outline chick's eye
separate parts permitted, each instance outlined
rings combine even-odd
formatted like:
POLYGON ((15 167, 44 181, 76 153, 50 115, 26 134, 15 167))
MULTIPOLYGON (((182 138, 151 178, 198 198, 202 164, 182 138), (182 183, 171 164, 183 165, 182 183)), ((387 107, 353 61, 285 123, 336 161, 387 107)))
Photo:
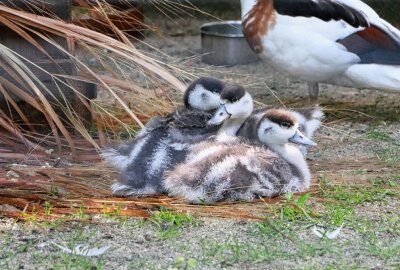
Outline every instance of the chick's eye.
POLYGON ((207 93, 202 93, 201 96, 202 99, 206 99, 208 97, 207 93))
POLYGON ((286 128, 290 128, 292 125, 290 123, 286 122, 283 122, 279 125, 282 127, 286 128))

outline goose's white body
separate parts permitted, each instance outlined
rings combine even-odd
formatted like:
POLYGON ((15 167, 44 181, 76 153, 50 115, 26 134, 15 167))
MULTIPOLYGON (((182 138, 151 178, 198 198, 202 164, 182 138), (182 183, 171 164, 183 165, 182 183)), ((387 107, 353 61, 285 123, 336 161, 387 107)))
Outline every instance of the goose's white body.
MULTIPOLYGON (((321 82, 349 87, 364 88, 372 88, 385 90, 400 91, 400 62, 396 65, 376 64, 372 63, 362 64, 359 56, 347 50, 339 41, 365 29, 365 27, 354 27, 343 20, 333 20, 325 21, 316 17, 309 17, 282 15, 274 10, 267 27, 267 31, 260 38, 262 49, 258 50, 261 58, 275 69, 288 75, 302 79, 310 83, 316 83, 321 82)), ((358 0, 307 0, 319 4, 326 2, 338 3, 351 8, 361 13, 369 24, 377 27, 394 42, 400 43, 400 31, 379 17, 377 13, 364 3, 358 0)), ((253 25, 258 18, 249 18, 252 8, 257 4, 257 0, 242 0, 242 11, 243 21, 253 25)))
POLYGON ((339 76, 351 66, 359 62, 360 58, 356 55, 348 52, 342 46, 323 35, 303 27, 303 24, 297 24, 305 20, 278 15, 276 25, 269 31, 268 35, 262 38, 263 52, 260 57, 276 69, 311 82, 321 82, 339 76))

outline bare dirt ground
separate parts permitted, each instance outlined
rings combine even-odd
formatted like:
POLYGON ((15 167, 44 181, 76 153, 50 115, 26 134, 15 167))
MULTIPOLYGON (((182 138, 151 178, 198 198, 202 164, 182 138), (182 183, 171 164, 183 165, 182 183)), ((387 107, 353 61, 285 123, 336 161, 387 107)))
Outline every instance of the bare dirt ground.
MULTIPOLYGON (((252 221, 241 218, 225 218, 201 217, 193 212, 201 210, 201 206, 187 215, 174 211, 151 212, 152 216, 147 221, 121 217, 118 213, 98 215, 93 218, 77 213, 75 221, 36 222, 34 218, 29 223, 22 223, 9 219, 0 219, 0 269, 400 269, 400 94, 366 90, 359 90, 322 85, 320 100, 327 116, 323 126, 314 137, 319 146, 310 153, 310 167, 312 171, 314 187, 312 194, 298 197, 285 196, 279 204, 266 204, 262 202, 247 205, 246 211, 251 212, 252 207, 264 220, 252 221), (54 243, 73 248, 81 244, 99 247, 110 245, 110 249, 99 257, 85 257, 63 253, 54 243), (318 237, 311 231, 314 224, 323 225, 332 230, 344 224, 340 236, 333 240, 318 237)), ((185 70, 198 76, 207 75, 244 85, 259 103, 278 105, 298 106, 307 102, 307 92, 305 83, 279 75, 261 62, 233 67, 211 67, 201 62, 199 55, 201 51, 198 27, 209 19, 177 18, 175 23, 149 14, 151 20, 160 27, 164 35, 151 35, 145 41, 157 47, 170 57, 159 55, 160 59, 185 66, 185 70)), ((237 18, 238 12, 216 14, 223 18, 237 18)), ((143 45, 137 46, 150 54, 157 53, 143 45)))

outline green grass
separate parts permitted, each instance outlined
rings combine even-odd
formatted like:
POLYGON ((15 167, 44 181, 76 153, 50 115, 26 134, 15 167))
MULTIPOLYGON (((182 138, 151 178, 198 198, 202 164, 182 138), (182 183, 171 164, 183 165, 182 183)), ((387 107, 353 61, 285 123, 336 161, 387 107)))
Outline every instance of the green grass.
POLYGON ((51 230, 55 229, 59 227, 64 224, 65 224, 65 218, 61 217, 62 218, 59 218, 49 221, 36 222, 34 225, 42 229, 51 230))
MULTIPOLYGON (((322 267, 315 262, 318 266, 298 269, 330 269, 329 267, 337 267, 332 269, 363 269, 368 267, 355 263, 351 268, 344 262, 340 261, 344 251, 355 247, 353 241, 320 239, 312 235, 310 226, 317 223, 325 225, 332 229, 344 224, 348 228, 353 228, 357 231, 363 231, 365 236, 372 232, 374 227, 371 220, 362 220, 355 216, 355 207, 367 201, 382 201, 389 193, 382 190, 357 190, 364 194, 353 199, 354 193, 347 195, 347 187, 339 186, 334 186, 324 192, 324 198, 339 200, 335 203, 323 203, 325 211, 318 213, 311 203, 311 194, 305 194, 296 198, 291 194, 285 194, 285 202, 281 205, 273 206, 272 213, 266 221, 256 223, 252 230, 247 233, 255 240, 251 243, 239 241, 240 237, 227 239, 223 243, 204 238, 200 243, 202 250, 202 257, 197 259, 207 265, 213 265, 230 266, 240 264, 276 263, 281 261, 294 259, 306 261, 310 258, 334 258, 339 262, 334 266, 326 266, 322 267), (312 236, 305 239, 300 235, 305 233, 312 236)), ((391 259, 395 253, 397 245, 386 244, 387 252, 382 251, 391 259)), ((373 255, 376 251, 363 250, 365 256, 373 255)), ((388 227, 387 224, 381 228, 388 227)))
POLYGON ((342 119, 349 118, 353 122, 359 122, 366 123, 374 125, 378 125, 383 123, 394 122, 400 122, 400 106, 396 105, 385 106, 385 107, 373 105, 365 105, 343 104, 339 104, 336 102, 333 104, 322 104, 323 106, 327 106, 332 108, 332 110, 328 110, 326 113, 328 119, 342 119))
POLYGON ((173 238, 178 236, 184 227, 191 226, 196 226, 199 224, 199 220, 194 216, 189 214, 183 213, 162 209, 161 210, 152 215, 148 221, 157 226, 156 238, 159 240, 163 240, 173 238))
POLYGON ((53 207, 50 202, 46 201, 44 203, 44 211, 46 215, 51 215, 51 212, 53 207))
POLYGON ((358 264, 353 264, 349 265, 348 263, 340 264, 336 263, 334 264, 330 264, 323 267, 322 268, 320 267, 313 266, 298 268, 298 270, 372 270, 368 267, 363 267, 358 264))
POLYGON ((400 184, 400 175, 388 175, 390 176, 378 177, 374 178, 369 180, 370 184, 375 187, 378 188, 391 188, 398 187, 400 184))
POLYGON ((393 258, 400 258, 400 241, 399 237, 393 238, 395 239, 385 240, 381 240, 376 236, 374 235, 369 238, 365 243, 365 248, 368 253, 372 256, 376 257, 386 262, 393 258))
POLYGON ((223 266, 221 267, 231 266, 240 263, 252 262, 253 263, 263 262, 267 262, 271 261, 276 255, 274 251, 268 245, 262 246, 252 243, 243 243, 236 239, 229 239, 223 242, 207 239, 202 239, 199 243, 201 248, 202 254, 200 259, 204 265, 208 265, 215 264, 223 266))
POLYGON ((331 184, 328 179, 322 178, 320 180, 321 193, 321 197, 327 199, 334 199, 334 203, 338 203, 346 205, 351 206, 357 205, 366 202, 373 202, 386 201, 387 198, 393 197, 400 198, 398 191, 393 189, 399 182, 398 176, 388 176, 384 177, 373 178, 368 181, 376 184, 368 185, 343 185, 331 184))
MULTIPOLYGON (((201 256, 196 259, 207 267, 211 265, 225 267, 239 265, 271 265, 277 268, 283 262, 294 262, 299 267, 287 268, 294 269, 371 269, 362 258, 375 258, 372 260, 386 269, 394 269, 400 251, 399 240, 391 241, 390 237, 379 237, 383 230, 387 230, 399 221, 395 214, 391 218, 396 219, 388 223, 387 219, 377 222, 363 219, 354 215, 352 208, 342 208, 336 222, 342 222, 345 216, 348 220, 344 229, 357 232, 354 238, 347 239, 342 237, 332 240, 324 238, 320 239, 313 235, 310 227, 304 225, 304 217, 300 217, 300 222, 285 217, 257 223, 249 227, 247 235, 252 241, 244 241, 239 234, 222 241, 217 241, 206 238, 202 239, 199 243, 202 251, 201 256), (358 255, 354 259, 352 265, 344 258, 347 251, 358 255), (362 230, 368 221, 369 230, 362 230), (335 264, 329 264, 332 260, 335 264)), ((341 208, 332 208, 336 212, 341 208)), ((326 215, 330 215, 330 209, 326 215)))
POLYGON ((387 146, 383 147, 377 151, 377 155, 379 159, 380 160, 385 163, 391 166, 398 166, 400 161, 400 147, 392 146, 387 146))
MULTIPOLYGON (((207 235, 198 236, 187 243, 187 237, 194 232, 183 229, 190 226, 204 226, 198 219, 185 214, 164 210, 154 214, 150 220, 142 222, 140 227, 134 226, 133 234, 138 229, 143 230, 143 226, 155 231, 156 236, 165 224, 177 228, 178 234, 165 238, 169 241, 160 241, 148 242, 145 246, 154 245, 171 255, 160 262, 145 253, 123 264, 130 269, 177 269, 238 268, 251 266, 261 269, 267 265, 277 268, 284 263, 289 263, 286 269, 371 269, 370 264, 364 262, 364 258, 370 258, 384 269, 395 269, 396 260, 399 256, 400 245, 399 218, 396 212, 381 213, 372 219, 356 213, 356 209, 364 203, 349 205, 340 201, 321 201, 323 208, 316 208, 314 197, 326 194, 294 196, 287 194, 283 205, 272 205, 273 212, 266 221, 244 223, 240 232, 229 231, 224 238, 216 239, 207 235), (310 227, 315 221, 332 229, 345 222, 344 234, 335 240, 321 239, 313 235, 310 227), (348 253, 355 257, 351 263, 344 257, 348 253), (295 208, 295 213, 285 209, 295 208), (178 235, 182 236, 182 241, 176 239, 178 235)), ((89 258, 66 254, 54 248, 46 248, 46 252, 39 251, 35 248, 36 240, 16 245, 12 251, 3 248, 8 244, 12 244, 13 238, 5 235, 1 241, 3 247, 0 251, 0 268, 9 269, 16 264, 9 264, 17 254, 31 253, 34 265, 44 268, 63 269, 107 269, 108 255, 98 258, 89 258)), ((100 227, 81 229, 76 225, 68 235, 68 239, 64 239, 59 243, 72 248, 79 244, 87 244, 94 240, 100 227)), ((330 189, 326 188, 325 192, 338 192, 335 184, 330 189)), ((343 190, 349 188, 341 186, 343 190)))
POLYGON ((372 187, 368 188, 357 186, 349 187, 345 187, 336 185, 331 192, 326 192, 323 197, 330 199, 335 199, 339 203, 350 205, 357 205, 366 202, 374 202, 385 201, 389 197, 397 197, 399 196, 398 192, 392 190, 379 187, 372 187))
POLYGON ((197 267, 198 265, 197 259, 189 258, 188 259, 182 256, 178 256, 174 258, 174 263, 173 261, 172 267, 176 269, 192 269, 197 267))
POLYGON ((49 196, 55 197, 59 196, 59 191, 57 186, 53 185, 51 185, 49 190, 48 192, 49 196))
POLYGON ((97 258, 92 258, 75 255, 63 253, 64 252, 54 252, 47 254, 38 252, 34 252, 33 257, 35 261, 38 265, 46 266, 50 269, 83 269, 94 270, 94 269, 98 270, 105 269, 104 266, 105 263, 103 257, 97 258))
POLYGON ((368 174, 368 170, 366 169, 360 169, 352 171, 352 174, 357 175, 364 175, 368 174))
POLYGON ((12 258, 21 253, 25 253, 28 249, 34 245, 34 241, 33 240, 29 240, 25 242, 19 244, 13 249, 11 250, 7 248, 14 243, 11 243, 14 241, 11 234, 7 234, 6 236, 2 235, 3 239, 0 243, 0 268, 3 269, 9 269, 9 263, 12 258))
POLYGON ((382 145, 377 151, 377 155, 380 160, 390 165, 396 165, 399 163, 400 159, 400 145, 395 139, 391 137, 388 133, 374 129, 370 129, 366 134, 366 137, 374 141, 386 143, 387 144, 382 145))
POLYGON ((369 105, 365 106, 360 106, 353 108, 353 109, 358 111, 366 115, 372 116, 373 118, 364 117, 361 115, 359 115, 361 121, 362 120, 371 121, 371 119, 373 123, 390 122, 399 122, 400 120, 400 107, 393 106, 387 107, 378 107, 375 105, 369 105))
MULTIPOLYGON (((287 269, 370 269, 378 265, 381 269, 395 269, 400 255, 400 220, 397 203, 400 199, 398 189, 400 178, 398 174, 378 176, 366 170, 357 170, 349 173, 355 177, 361 176, 367 180, 363 185, 353 185, 333 184, 326 176, 320 179, 320 192, 315 194, 308 193, 298 196, 288 193, 281 204, 268 205, 269 214, 263 222, 244 222, 225 231, 216 239, 212 231, 205 231, 202 227, 207 225, 198 218, 189 214, 163 209, 155 213, 147 220, 141 221, 125 219, 123 224, 117 222, 118 230, 128 230, 134 242, 135 234, 140 234, 144 231, 151 237, 145 240, 144 245, 153 249, 161 249, 163 254, 169 254, 163 258, 155 258, 145 252, 137 251, 132 260, 122 263, 130 269, 183 269, 234 268, 251 267, 261 269, 269 266, 278 270, 284 264, 287 269), (319 224, 332 230, 344 224, 344 228, 340 236, 336 239, 319 238, 312 233, 313 224, 319 224), (196 228, 204 232, 196 235, 196 228), (373 207, 374 213, 369 212, 369 207, 373 207)), ((67 269, 107 269, 110 251, 100 258, 89 258, 66 254, 53 247, 40 251, 36 247, 37 239, 22 243, 14 243, 11 235, 1 235, 0 246, 0 269, 14 269, 17 262, 13 258, 31 254, 34 265, 42 268, 67 269)), ((73 249, 79 244, 88 244, 95 240, 102 225, 90 227, 74 226, 66 238, 55 242, 73 249)), ((115 220, 120 212, 117 206, 116 211, 103 216, 115 220)), ((52 204, 47 204, 45 208, 49 214, 52 210, 52 204)), ((63 230, 63 226, 52 231, 63 230)))
POLYGON ((146 257, 144 258, 134 258, 136 259, 127 263, 127 269, 139 269, 154 270, 158 269, 155 263, 151 258, 146 257))
POLYGON ((385 142, 394 143, 395 141, 388 133, 374 129, 371 129, 367 131, 366 136, 369 139, 377 141, 385 142))
POLYGON ((79 208, 77 208, 75 213, 73 215, 74 218, 78 220, 87 220, 91 217, 89 215, 85 214, 85 206, 82 204, 80 204, 79 208))
POLYGON ((380 144, 380 148, 376 152, 377 157, 383 162, 391 166, 395 166, 399 164, 400 160, 400 144, 389 134, 385 132, 373 128, 368 130, 365 136, 369 139, 384 144, 380 144))
POLYGON ((350 206, 345 205, 341 204, 339 205, 335 204, 325 203, 324 206, 327 212, 323 217, 324 217, 323 222, 328 225, 331 225, 337 227, 341 226, 343 223, 347 223, 354 218, 354 210, 355 209, 350 206))
POLYGON ((35 265, 36 268, 45 269, 104 269, 104 257, 86 257, 65 253, 55 246, 50 244, 50 240, 59 244, 72 249, 81 244, 87 245, 94 237, 95 231, 86 230, 78 228, 74 228, 68 236, 67 238, 48 240, 47 241, 48 246, 42 250, 38 248, 37 244, 41 242, 42 236, 39 235, 39 231, 36 231, 36 224, 26 226, 25 230, 27 230, 25 237, 21 237, 19 233, 14 234, 12 230, 7 234, 1 234, 0 247, 0 269, 24 269, 24 265, 35 265), (21 260, 17 262, 14 258, 23 256, 25 258, 29 254, 29 261, 21 260), (30 229, 32 232, 28 233, 30 229))
POLYGON ((223 242, 205 239, 199 242, 202 249, 202 256, 197 259, 206 265, 221 265, 222 267, 231 266, 239 264, 250 265, 256 265, 262 263, 275 264, 279 265, 279 261, 290 260, 296 258, 297 261, 302 260, 306 261, 314 257, 329 257, 334 256, 340 258, 343 249, 350 245, 349 241, 337 242, 326 239, 319 239, 303 241, 297 233, 304 230, 292 224, 279 223, 278 225, 274 223, 278 227, 286 227, 287 238, 282 238, 281 235, 276 233, 274 229, 265 231, 269 225, 258 231, 253 233, 258 237, 252 242, 245 242, 241 241, 237 238, 230 238, 223 242))

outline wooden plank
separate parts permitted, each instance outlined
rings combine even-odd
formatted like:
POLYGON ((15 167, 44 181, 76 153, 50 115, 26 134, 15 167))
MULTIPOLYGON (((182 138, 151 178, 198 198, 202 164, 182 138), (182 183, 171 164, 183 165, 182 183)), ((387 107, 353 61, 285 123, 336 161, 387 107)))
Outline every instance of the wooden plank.
MULTIPOLYGON (((38 61, 32 60, 33 64, 28 62, 24 62, 25 64, 31 71, 47 88, 52 89, 52 94, 57 98, 63 97, 57 88, 58 85, 67 98, 71 95, 70 90, 64 85, 53 80, 50 74, 64 74, 73 76, 76 75, 76 68, 70 59, 58 59, 53 62, 49 60, 42 60, 38 61), (50 73, 46 73, 44 70, 50 73)), ((34 92, 29 88, 26 87, 18 81, 11 77, 6 70, 0 68, 0 76, 11 82, 24 90, 34 96, 35 96, 34 92)), ((52 96, 44 91, 42 93, 47 97, 52 96)), ((65 80, 61 80, 65 82, 65 80)))
MULTIPOLYGON (((0 43, 6 46, 18 54, 34 63, 34 65, 28 61, 24 62, 32 72, 50 92, 47 91, 36 83, 53 106, 57 114, 66 120, 67 118, 64 114, 58 102, 64 103, 63 107, 72 107, 76 113, 88 127, 91 123, 90 102, 84 99, 78 97, 76 91, 89 98, 96 96, 96 90, 95 85, 87 83, 70 80, 58 77, 61 80, 56 80, 49 74, 59 74, 71 76, 76 76, 77 70, 74 64, 69 58, 68 54, 65 53, 52 44, 37 36, 32 36, 44 49, 48 55, 43 53, 29 42, 12 30, 0 24, 0 43), (72 85, 74 89, 70 89, 69 85, 72 85), (66 99, 69 105, 65 104, 66 99), (47 56, 50 55, 51 59, 47 56)), ((40 15, 52 17, 56 16, 63 19, 70 20, 71 12, 72 0, 0 0, 0 4, 40 15)), ((19 104, 22 110, 26 112, 30 122, 40 124, 46 124, 46 120, 43 115, 14 95, 13 97, 19 104)), ((0 69, 0 76, 11 82, 34 97, 37 95, 26 84, 14 77, 14 78, 4 69, 0 69)), ((42 34, 47 37, 68 51, 68 44, 65 38, 47 33, 42 34)), ((12 117, 15 121, 19 121, 16 112, 9 108, 4 101, 4 97, 0 94, 0 109, 2 109, 12 117)), ((8 91, 12 96, 12 91, 8 91)))
MULTIPOLYGON (((9 48, 15 52, 28 59, 33 60, 49 59, 48 56, 35 47, 28 41, 23 38, 18 34, 12 30, 0 24, 0 43, 9 48)), ((45 50, 53 59, 57 59, 68 58, 68 55, 62 51, 52 44, 41 38, 37 36, 32 34, 32 36, 45 50)), ((42 33, 57 44, 61 45, 64 49, 68 51, 68 44, 65 38, 47 33, 42 33)))
MULTIPOLYGON (((72 60, 66 59, 59 59, 54 61, 48 60, 32 61, 32 63, 24 62, 25 64, 30 70, 52 93, 57 98, 62 98, 64 94, 68 98, 72 95, 74 95, 74 91, 64 84, 69 82, 61 76, 56 76, 60 81, 54 79, 51 75, 67 75, 72 77, 77 75, 77 70, 72 60)), ((92 99, 96 97, 96 89, 94 85, 90 83, 74 81, 73 79, 69 80, 73 86, 81 89, 80 91, 86 98, 92 99)), ((28 93, 35 95, 31 89, 23 87, 23 84, 11 77, 6 70, 0 68, 0 76, 6 79, 24 90, 28 93)), ((43 92, 44 95, 50 98, 50 93, 43 92)), ((0 95, 0 101, 2 96, 0 95)))
MULTIPOLYGON (((72 85, 76 91, 88 98, 92 98, 96 96, 96 90, 95 85, 89 83, 65 79, 62 77, 56 77, 61 80, 55 80, 50 74, 61 74, 72 76, 76 76, 77 70, 73 62, 68 59, 60 59, 54 61, 46 60, 34 61, 34 64, 26 62, 25 63, 31 71, 46 87, 51 93, 47 92, 43 87, 43 89, 37 84, 46 98, 52 103, 54 104, 55 111, 60 115, 64 115, 57 101, 59 101, 66 106, 63 100, 67 100, 77 114, 88 127, 91 122, 90 102, 84 99, 79 98, 76 92, 67 85, 72 85), (44 70, 50 73, 46 73, 44 70)), ((20 105, 22 110, 27 113, 28 118, 32 123, 45 124, 46 122, 41 113, 32 109, 32 107, 23 102, 20 105)), ((28 87, 26 87, 17 80, 8 74, 6 70, 0 68, 0 76, 11 82, 28 93, 35 97, 37 95, 28 87)), ((6 112, 9 112, 8 106, 4 101, 4 97, 0 93, 0 109, 6 112)), ((13 97, 15 101, 21 103, 22 100, 17 97, 9 90, 9 94, 13 97)), ((15 119, 17 114, 13 111, 12 113, 15 119)))
POLYGON ((55 16, 62 19, 66 20, 70 20, 71 16, 72 0, 0 0, 0 4, 2 4, 14 8, 23 10, 32 13, 44 16, 51 17, 55 16))

